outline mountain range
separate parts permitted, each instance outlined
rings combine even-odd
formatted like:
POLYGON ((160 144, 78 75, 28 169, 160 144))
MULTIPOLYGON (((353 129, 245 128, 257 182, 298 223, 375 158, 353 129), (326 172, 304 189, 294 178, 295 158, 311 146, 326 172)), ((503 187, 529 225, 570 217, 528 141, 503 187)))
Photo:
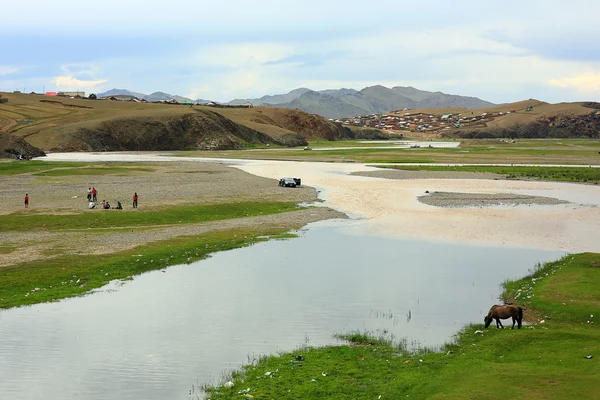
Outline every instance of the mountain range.
MULTIPOLYGON (((420 90, 413 87, 403 87, 399 86, 388 88, 380 85, 376 85, 359 90, 345 88, 316 91, 306 88, 295 89, 286 94, 268 95, 255 99, 235 99, 225 104, 232 105, 240 105, 251 102, 254 106, 260 106, 297 109, 313 114, 317 114, 330 119, 380 113, 403 109, 438 108, 448 107, 473 109, 494 106, 495 104, 473 97, 446 94, 438 91, 434 92, 420 90)), ((149 95, 130 91, 123 89, 113 89, 97 95, 101 97, 123 95, 129 95, 150 101, 169 100, 175 99, 179 102, 190 102, 204 104, 210 101, 201 99, 193 100, 180 96, 175 96, 162 92, 156 92, 149 95)))
POLYGON ((319 114, 327 118, 336 118, 387 112, 407 108, 411 109, 451 107, 462 108, 481 108, 494 106, 494 104, 475 97, 470 97, 446 94, 441 92, 432 92, 420 90, 413 87, 405 87, 397 86, 390 89, 380 85, 367 87, 359 91, 345 88, 341 89, 316 91, 305 88, 296 89, 286 94, 270 96, 264 96, 258 99, 236 99, 227 104, 236 105, 249 102, 256 106, 268 106, 299 109, 309 113, 319 114))
POLYGON ((150 102, 153 102, 167 100, 165 101, 175 100, 181 103, 186 102, 193 103, 197 103, 204 104, 209 102, 209 100, 198 99, 194 100, 190 99, 186 97, 175 95, 171 95, 167 93, 163 92, 155 92, 148 95, 143 93, 130 91, 126 89, 117 89, 115 88, 102 93, 98 93, 96 97, 101 98, 112 96, 120 96, 118 95, 138 97, 136 98, 140 99, 144 99, 150 102))

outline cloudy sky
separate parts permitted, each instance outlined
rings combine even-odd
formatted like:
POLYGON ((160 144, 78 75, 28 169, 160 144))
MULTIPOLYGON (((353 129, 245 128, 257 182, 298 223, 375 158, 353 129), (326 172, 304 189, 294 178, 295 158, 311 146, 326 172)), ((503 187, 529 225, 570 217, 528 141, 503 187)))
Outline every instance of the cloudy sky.
POLYGON ((420 89, 479 97, 492 102, 508 102, 531 98, 552 102, 587 100, 600 100, 600 1, 596 0, 458 1, 433 0, 406 4, 397 1, 263 0, 196 1, 114 0, 31 0, 3 4, 0 20, 0 91, 84 90, 88 93, 120 88, 146 93, 161 91, 190 97, 220 101, 281 93, 300 87, 315 89, 360 88, 377 84, 388 86, 413 86, 420 89))

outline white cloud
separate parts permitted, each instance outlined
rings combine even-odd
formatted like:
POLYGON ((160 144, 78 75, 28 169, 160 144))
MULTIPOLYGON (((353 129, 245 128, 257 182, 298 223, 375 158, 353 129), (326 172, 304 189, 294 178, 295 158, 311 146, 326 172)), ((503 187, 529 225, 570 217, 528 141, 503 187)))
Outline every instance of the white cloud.
POLYGON ((240 44, 207 46, 198 50, 195 57, 194 63, 200 66, 211 66, 233 68, 247 68, 253 66, 259 66, 266 62, 283 58, 293 54, 293 47, 290 45, 264 42, 266 43, 244 43, 240 44))
POLYGON ((59 76, 54 78, 52 82, 56 85, 57 88, 65 90, 91 89, 98 85, 108 82, 106 79, 94 80, 81 80, 71 76, 59 76))
POLYGON ((4 66, 0 65, 0 75, 7 75, 15 73, 19 71, 19 69, 15 67, 8 66, 4 66))
POLYGON ((62 74, 67 76, 88 77, 92 77, 100 72, 100 68, 94 64, 88 63, 72 63, 70 64, 62 64, 60 67, 62 74))
POLYGON ((554 79, 549 80, 550 85, 555 86, 562 88, 573 88, 583 93, 595 93, 600 94, 600 73, 584 73, 576 76, 554 79))

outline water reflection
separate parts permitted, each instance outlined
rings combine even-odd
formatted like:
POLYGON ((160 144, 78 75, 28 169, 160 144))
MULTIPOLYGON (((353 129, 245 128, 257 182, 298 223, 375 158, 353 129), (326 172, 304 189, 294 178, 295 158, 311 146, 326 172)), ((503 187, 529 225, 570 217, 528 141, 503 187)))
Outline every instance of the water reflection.
POLYGON ((274 241, 218 254, 207 260, 144 274, 127 283, 81 298, 0 312, 0 399, 185 399, 192 384, 218 381, 223 370, 237 367, 250 356, 292 349, 308 341, 312 345, 335 343, 332 334, 354 330, 388 331, 396 337, 426 345, 441 344, 466 323, 481 322, 483 313, 496 301, 502 280, 521 276, 537 262, 559 258, 563 253, 556 252, 495 247, 478 247, 350 235, 344 234, 334 223, 321 223, 304 232, 300 238, 286 241, 274 241))

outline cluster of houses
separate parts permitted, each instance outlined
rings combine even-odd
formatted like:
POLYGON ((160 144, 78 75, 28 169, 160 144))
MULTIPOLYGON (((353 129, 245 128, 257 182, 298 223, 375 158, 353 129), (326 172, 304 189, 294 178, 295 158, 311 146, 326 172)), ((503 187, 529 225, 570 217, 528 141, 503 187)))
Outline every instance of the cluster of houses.
MULTIPOLYGON (((85 92, 81 91, 61 91, 57 92, 45 92, 45 96, 52 96, 52 97, 56 96, 60 97, 77 98, 84 98, 85 96, 85 92)), ((30 93, 33 94, 37 94, 35 93, 30 93)))
POLYGON ((346 125, 396 131, 436 132, 442 130, 479 127, 484 127, 496 117, 511 113, 511 111, 503 112, 491 112, 475 114, 475 111, 467 111, 463 113, 438 115, 408 110, 402 110, 389 113, 375 114, 346 118, 332 119, 332 121, 346 125))
POLYGON ((120 101, 142 103, 174 104, 175 105, 200 105, 212 107, 223 108, 229 107, 234 108, 250 108, 254 106, 250 103, 246 103, 242 105, 230 106, 232 105, 226 105, 216 102, 211 101, 206 103, 200 103, 191 101, 186 99, 179 101, 173 98, 171 99, 165 99, 153 101, 149 101, 143 98, 141 100, 137 97, 129 95, 116 95, 112 96, 102 97, 98 99, 104 100, 115 101, 120 101))

